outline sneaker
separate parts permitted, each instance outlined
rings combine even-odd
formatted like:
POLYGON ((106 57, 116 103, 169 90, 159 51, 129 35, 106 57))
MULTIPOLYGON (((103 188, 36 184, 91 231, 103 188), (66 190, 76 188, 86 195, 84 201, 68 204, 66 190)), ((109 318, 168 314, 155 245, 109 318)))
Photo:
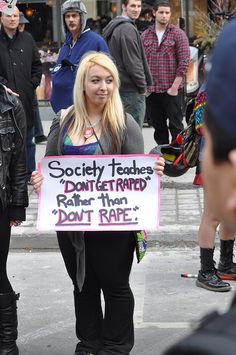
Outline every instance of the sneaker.
POLYGON ((47 137, 44 135, 39 136, 35 137, 35 144, 41 144, 39 143, 46 142, 47 141, 47 137))
POLYGON ((206 272, 199 270, 198 277, 196 281, 196 286, 207 289, 208 290, 218 292, 225 292, 230 290, 231 288, 230 284, 227 282, 222 281, 218 275, 217 276, 217 271, 215 268, 214 270, 206 272))

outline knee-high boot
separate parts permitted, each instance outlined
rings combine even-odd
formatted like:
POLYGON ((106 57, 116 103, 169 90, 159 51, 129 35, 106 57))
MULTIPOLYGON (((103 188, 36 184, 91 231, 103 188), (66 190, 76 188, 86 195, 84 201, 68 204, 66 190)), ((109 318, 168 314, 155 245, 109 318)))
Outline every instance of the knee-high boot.
POLYGON ((19 355, 19 351, 16 344, 17 334, 18 336, 17 327, 18 323, 17 318, 17 309, 16 302, 19 298, 19 294, 15 294, 15 292, 10 292, 12 293, 0 294, 0 355, 19 355))
POLYGON ((223 276, 227 276, 236 277, 236 265, 233 261, 233 256, 234 240, 220 240, 220 259, 218 267, 218 274, 223 276))

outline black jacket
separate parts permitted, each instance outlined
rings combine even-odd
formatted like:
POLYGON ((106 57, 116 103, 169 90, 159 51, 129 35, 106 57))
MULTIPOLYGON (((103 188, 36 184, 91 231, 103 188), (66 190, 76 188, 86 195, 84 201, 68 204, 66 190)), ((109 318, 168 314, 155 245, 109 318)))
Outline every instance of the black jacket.
POLYGON ((42 72, 42 66, 39 55, 38 50, 32 37, 27 31, 21 32, 17 31, 11 40, 5 32, 2 25, 0 32, 0 82, 19 94, 19 96, 26 114, 27 126, 30 127, 34 124, 33 102, 34 92, 36 88, 40 83, 42 72))
POLYGON ((25 209, 28 205, 27 180, 26 159, 26 151, 25 147, 26 133, 26 123, 24 111, 20 101, 14 96, 9 95, 0 83, 0 211, 9 206, 10 219, 25 220, 25 209))

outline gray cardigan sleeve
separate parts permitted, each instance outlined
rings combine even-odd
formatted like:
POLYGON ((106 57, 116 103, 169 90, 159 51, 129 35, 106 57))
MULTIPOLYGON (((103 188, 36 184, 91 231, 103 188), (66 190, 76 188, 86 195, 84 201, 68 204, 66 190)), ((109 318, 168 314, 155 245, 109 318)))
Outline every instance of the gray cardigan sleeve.
POLYGON ((48 137, 46 149, 45 156, 57 156, 59 152, 58 151, 58 145, 60 126, 60 111, 55 118, 53 120, 48 137))
POLYGON ((127 116, 127 131, 124 137, 122 144, 122 154, 143 154, 144 152, 144 142, 142 132, 139 126, 132 116, 130 114, 126 114, 127 116))

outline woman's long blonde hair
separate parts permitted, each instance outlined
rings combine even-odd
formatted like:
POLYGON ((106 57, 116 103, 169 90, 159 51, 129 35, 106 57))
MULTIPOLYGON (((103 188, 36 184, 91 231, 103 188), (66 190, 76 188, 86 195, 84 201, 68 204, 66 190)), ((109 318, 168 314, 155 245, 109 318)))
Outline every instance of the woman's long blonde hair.
POLYGON ((79 64, 74 86, 73 95, 74 104, 70 109, 68 114, 73 117, 70 128, 72 134, 84 132, 86 124, 89 120, 86 104, 86 97, 84 91, 86 77, 89 69, 95 65, 98 65, 108 70, 113 78, 114 90, 104 107, 101 122, 102 132, 106 135, 110 137, 110 141, 113 143, 114 147, 118 147, 120 143, 120 132, 126 128, 125 120, 125 116, 123 107, 119 93, 119 84, 120 84, 118 71, 112 59, 107 55, 101 52, 88 52, 82 59, 79 64))

